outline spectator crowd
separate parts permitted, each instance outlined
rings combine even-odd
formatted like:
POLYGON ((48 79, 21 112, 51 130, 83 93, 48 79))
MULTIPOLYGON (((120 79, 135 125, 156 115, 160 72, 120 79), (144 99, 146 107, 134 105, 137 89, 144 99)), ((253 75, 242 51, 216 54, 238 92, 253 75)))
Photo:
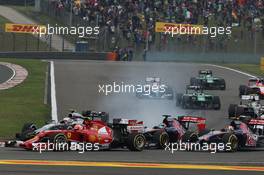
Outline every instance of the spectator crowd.
MULTIPOLYGON (((79 17, 84 20, 90 25, 92 24, 107 28, 108 32, 113 35, 117 33, 122 35, 124 39, 136 45, 146 44, 147 43, 151 45, 155 40, 155 21, 178 23, 201 24, 207 26, 211 25, 218 26, 240 26, 252 32, 255 28, 255 22, 259 22, 264 27, 264 0, 52 0, 58 11, 65 10, 70 11, 72 6, 72 11, 74 15, 79 17)), ((262 26, 262 31, 264 36, 264 30, 262 26)))

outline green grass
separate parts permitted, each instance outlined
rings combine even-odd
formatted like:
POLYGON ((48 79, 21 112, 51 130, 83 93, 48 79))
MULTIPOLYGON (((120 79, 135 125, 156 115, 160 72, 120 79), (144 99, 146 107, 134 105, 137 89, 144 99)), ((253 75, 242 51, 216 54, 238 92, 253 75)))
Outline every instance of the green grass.
POLYGON ((16 132, 20 132, 22 125, 26 122, 33 122, 39 125, 43 125, 46 121, 50 119, 50 105, 44 105, 45 83, 45 74, 47 66, 47 63, 39 60, 10 59, 9 59, 0 59, 2 61, 9 62, 21 65, 28 70, 29 74, 28 78, 21 84, 13 88, 6 90, 0 90, 0 121, 1 125, 0 130, 0 139, 12 138, 16 132))
POLYGON ((17 33, 6 33, 5 30, 5 24, 11 22, 2 16, 0 16, 0 51, 36 51, 40 50, 41 51, 47 51, 50 49, 49 48, 48 44, 40 40, 39 43, 39 49, 38 46, 38 39, 31 34, 17 33))
POLYGON ((264 67, 263 70, 261 70, 260 65, 256 64, 221 64, 224 66, 232 68, 246 72, 257 76, 264 76, 264 67))

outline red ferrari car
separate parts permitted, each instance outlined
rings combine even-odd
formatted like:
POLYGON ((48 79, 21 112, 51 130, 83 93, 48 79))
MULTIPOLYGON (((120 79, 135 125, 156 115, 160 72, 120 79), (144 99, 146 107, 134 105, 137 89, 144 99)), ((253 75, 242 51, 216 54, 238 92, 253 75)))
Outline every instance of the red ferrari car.
POLYGON ((142 134, 144 129, 143 122, 137 122, 137 120, 119 119, 114 119, 112 124, 107 124, 100 120, 90 120, 86 119, 82 125, 75 125, 74 129, 56 130, 45 130, 39 133, 33 138, 29 140, 22 142, 17 141, 13 142, 9 142, 5 145, 12 146, 16 145, 23 148, 30 150, 37 150, 41 147, 50 148, 48 144, 52 143, 54 149, 58 151, 64 151, 67 147, 69 150, 71 143, 88 143, 94 145, 94 150, 99 150, 96 148, 106 148, 108 149, 120 147, 125 147, 132 151, 142 151, 144 148, 146 140, 144 135, 142 134), (63 148, 57 146, 61 144, 63 148))

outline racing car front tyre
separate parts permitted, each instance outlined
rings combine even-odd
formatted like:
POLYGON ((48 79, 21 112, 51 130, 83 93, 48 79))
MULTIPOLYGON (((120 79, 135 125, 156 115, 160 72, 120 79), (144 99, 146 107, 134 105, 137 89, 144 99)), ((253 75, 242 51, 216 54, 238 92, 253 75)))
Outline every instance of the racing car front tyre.
POLYGON ((144 148, 146 143, 146 139, 144 135, 143 134, 133 133, 129 135, 128 138, 127 142, 127 146, 130 151, 142 151, 144 148))
POLYGON ((230 149, 227 150, 226 148, 226 151, 231 152, 236 152, 238 148, 239 144, 238 146, 238 140, 237 136, 231 133, 227 133, 223 135, 223 141, 225 145, 226 143, 226 147, 228 143, 230 148, 230 149))
POLYGON ((231 120, 231 118, 235 118, 238 117, 244 113, 244 108, 242 107, 240 107, 236 104, 230 104, 228 110, 228 116, 231 120))
POLYGON ((169 136, 166 132, 162 131, 159 131, 155 132, 153 136, 154 136, 154 139, 157 144, 157 147, 160 149, 164 149, 166 146, 170 141, 169 136))
POLYGON ((54 143, 54 151, 68 151, 69 149, 68 145, 69 147, 69 145, 67 137, 64 134, 60 133, 58 134, 56 134, 51 137, 51 142, 54 143), (63 146, 62 148, 60 147, 63 146))

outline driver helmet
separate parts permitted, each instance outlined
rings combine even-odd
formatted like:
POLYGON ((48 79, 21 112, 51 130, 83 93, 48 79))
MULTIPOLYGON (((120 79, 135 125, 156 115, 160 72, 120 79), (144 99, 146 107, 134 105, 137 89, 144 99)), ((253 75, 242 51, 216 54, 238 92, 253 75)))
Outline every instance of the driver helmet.
POLYGON ((234 131, 234 127, 230 125, 226 128, 230 131, 234 131))
POLYGON ((74 126, 74 130, 82 130, 83 128, 83 126, 79 124, 77 124, 74 126))
POLYGON ((63 117, 62 123, 68 123, 71 119, 72 118, 66 117, 64 119, 63 117))
POLYGON ((83 110, 82 115, 86 117, 90 117, 92 113, 92 111, 90 110, 86 110, 88 111, 84 111, 83 110))

